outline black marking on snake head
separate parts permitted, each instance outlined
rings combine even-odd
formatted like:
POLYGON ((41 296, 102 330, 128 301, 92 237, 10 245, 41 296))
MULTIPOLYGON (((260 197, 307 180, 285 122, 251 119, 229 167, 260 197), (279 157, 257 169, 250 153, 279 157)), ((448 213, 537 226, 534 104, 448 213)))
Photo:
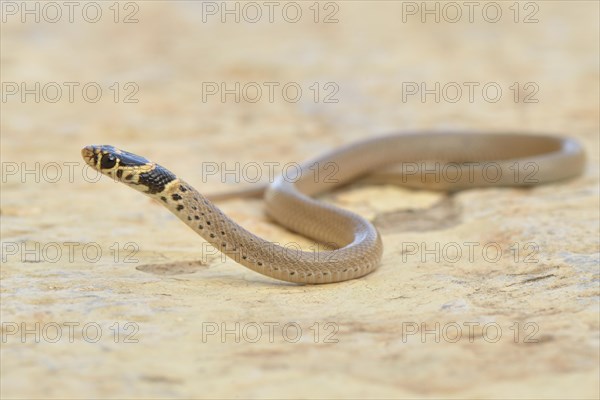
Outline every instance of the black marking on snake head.
POLYGON ((150 161, 145 158, 129 152, 118 149, 110 145, 102 145, 98 146, 94 146, 95 153, 94 158, 97 163, 98 155, 101 155, 102 159, 100 160, 102 169, 111 169, 114 161, 118 160, 120 166, 131 167, 147 165, 150 161), (104 165, 101 163, 107 163, 104 165))
POLYGON ((182 198, 179 194, 175 193, 173 194, 172 195, 172 199, 176 201, 181 200, 182 198))
POLYGON ((125 180, 130 180, 132 179, 134 175, 132 174, 128 174, 125 178, 125 180))
POLYGON ((120 169, 116 171, 117 178, 119 178, 119 180, 122 176, 123 172, 124 171, 120 169))
POLYGON ((147 193, 154 194, 162 192, 167 184, 171 182, 176 179, 176 176, 172 173, 159 165, 157 165, 150 171, 146 172, 139 175, 138 183, 143 185, 148 188, 147 193))
POLYGON ((125 151, 121 151, 118 153, 119 163, 122 166, 128 167, 141 166, 148 164, 150 161, 145 158, 129 152, 125 151))

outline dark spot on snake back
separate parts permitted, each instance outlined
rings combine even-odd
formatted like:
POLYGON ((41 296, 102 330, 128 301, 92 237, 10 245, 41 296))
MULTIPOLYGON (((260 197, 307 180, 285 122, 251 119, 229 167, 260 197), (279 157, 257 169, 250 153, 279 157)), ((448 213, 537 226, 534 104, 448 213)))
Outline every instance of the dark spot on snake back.
POLYGON ((167 201, 166 197, 162 196, 161 195, 161 200, 166 203, 167 203, 167 201))
POLYGON ((172 195, 172 199, 176 201, 180 200, 183 198, 178 194, 176 193, 172 195))
POLYGON ((179 211, 183 210, 184 208, 184 206, 182 205, 178 205, 176 209, 179 211))

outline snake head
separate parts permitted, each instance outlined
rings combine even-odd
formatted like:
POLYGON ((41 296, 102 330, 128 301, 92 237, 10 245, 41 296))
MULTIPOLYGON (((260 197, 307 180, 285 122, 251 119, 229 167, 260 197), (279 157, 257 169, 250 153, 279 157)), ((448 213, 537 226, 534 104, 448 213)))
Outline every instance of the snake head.
POLYGON ((108 175, 115 175, 115 172, 120 170, 146 168, 152 167, 154 164, 145 158, 132 153, 121 150, 110 145, 91 145, 82 148, 82 156, 88 165, 102 173, 108 175))
POLYGON ((121 150, 109 145, 91 145, 82 148, 82 155, 87 164, 94 169, 116 180, 124 183, 140 191, 150 194, 155 194, 164 190, 165 185, 176 179, 174 174, 162 167, 150 161, 145 158, 129 152, 121 150))

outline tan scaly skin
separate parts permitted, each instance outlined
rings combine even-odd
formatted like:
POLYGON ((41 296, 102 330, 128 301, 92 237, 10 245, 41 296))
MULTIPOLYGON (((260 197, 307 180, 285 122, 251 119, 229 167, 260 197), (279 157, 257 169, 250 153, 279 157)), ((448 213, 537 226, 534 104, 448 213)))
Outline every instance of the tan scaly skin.
MULTIPOLYGON (((361 277, 373 271, 380 264, 383 248, 379 232, 367 219, 348 211, 317 201, 310 197, 365 177, 377 182, 394 183, 415 188, 451 191, 480 187, 501 186, 528 186, 564 180, 581 174, 586 162, 583 148, 573 139, 556 136, 511 134, 425 133, 400 134, 375 138, 337 149, 302 165, 298 179, 292 182, 281 176, 268 186, 264 197, 268 215, 285 227, 326 245, 333 250, 313 251, 300 251, 297 247, 276 245, 253 234, 230 219, 206 197, 168 170, 142 157, 108 146, 87 146, 81 151, 85 161, 96 170, 156 199, 206 240, 236 262, 264 275, 290 282, 316 284, 338 282, 361 277)), ((261 193, 260 189, 249 190, 254 195, 261 193)))

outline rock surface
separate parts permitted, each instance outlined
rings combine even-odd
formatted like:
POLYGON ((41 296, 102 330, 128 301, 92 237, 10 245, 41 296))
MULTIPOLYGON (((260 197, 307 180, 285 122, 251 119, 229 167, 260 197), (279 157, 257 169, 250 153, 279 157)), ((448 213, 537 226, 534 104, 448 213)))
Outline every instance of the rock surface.
MULTIPOLYGON (((2 143, 1 394, 3 398, 288 398, 442 398, 599 398, 599 184, 598 180, 599 80, 598 2, 520 2, 518 14, 502 1, 500 22, 487 22, 494 10, 477 7, 470 23, 466 6, 456 23, 452 9, 440 8, 441 21, 421 20, 420 2, 320 2, 317 23, 313 3, 297 3, 303 13, 297 24, 290 3, 280 3, 270 24, 268 10, 261 2, 262 20, 253 24, 254 11, 239 3, 240 22, 220 11, 220 2, 194 2, 119 3, 119 15, 104 2, 100 22, 87 22, 77 7, 72 24, 64 7, 61 21, 52 24, 50 8, 39 22, 6 12, 2 27, 2 143), (157 203, 84 169, 79 153, 83 145, 102 142, 142 154, 170 168, 203 192, 226 191, 251 183, 255 176, 249 165, 261 167, 260 182, 268 181, 269 164, 278 172, 320 152, 351 141, 400 129, 558 132, 574 136, 586 146, 589 164, 582 178, 526 190, 505 188, 466 191, 451 195, 386 186, 353 186, 322 198, 373 219, 383 234, 385 249, 382 267, 363 279, 325 286, 298 286, 271 280, 224 259, 157 203), (432 89, 440 81, 440 98, 407 94, 413 83, 432 89), (31 94, 21 95, 21 81, 31 88, 40 81, 40 102, 31 94), (229 90, 240 84, 240 102, 230 93, 221 99, 221 83, 229 90), (476 82, 473 101, 469 100, 469 82, 476 82), (54 103, 56 86, 62 87, 62 97, 54 103), (76 82, 71 102, 67 82, 76 82), (263 95, 255 102, 257 86, 263 95), (457 86, 463 95, 455 102, 457 86)), ((260 200, 234 200, 221 207, 244 226, 269 240, 309 247, 314 244, 275 225, 265 217, 260 200)))

